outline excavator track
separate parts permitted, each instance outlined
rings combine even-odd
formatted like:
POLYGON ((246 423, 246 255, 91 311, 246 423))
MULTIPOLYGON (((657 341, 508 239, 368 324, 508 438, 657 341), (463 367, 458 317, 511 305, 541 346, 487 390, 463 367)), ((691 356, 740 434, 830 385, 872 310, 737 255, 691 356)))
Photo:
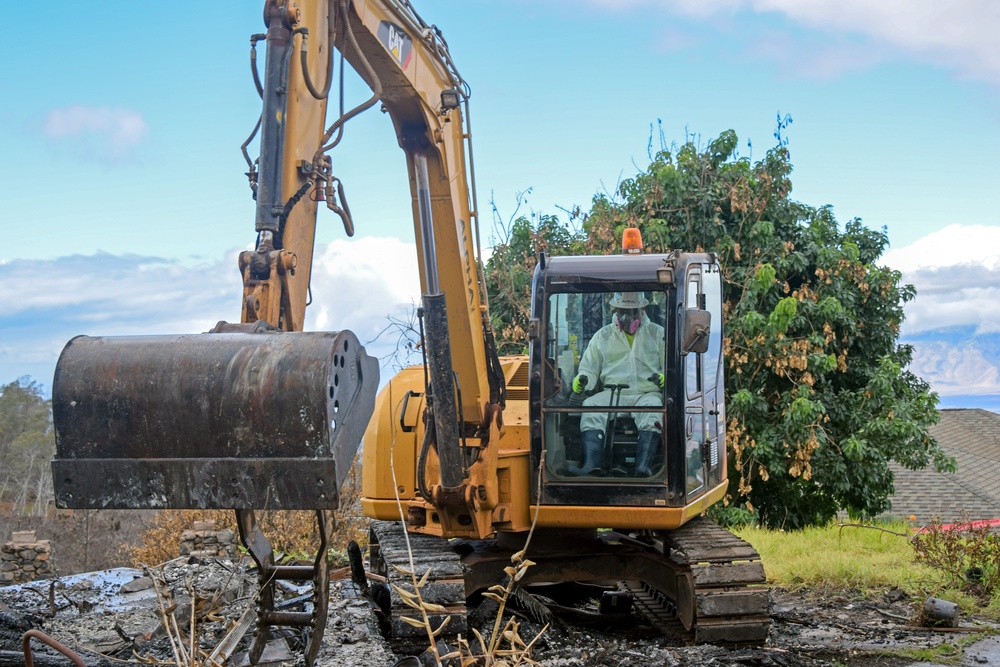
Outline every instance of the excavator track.
POLYGON ((421 619, 421 612, 407 604, 394 586, 412 593, 414 589, 412 570, 418 582, 430 570, 428 578, 419 589, 420 598, 425 602, 440 605, 446 609, 448 613, 429 613, 428 620, 431 628, 436 629, 447 620, 447 624, 437 638, 452 644, 459 634, 467 637, 466 601, 463 566, 459 556, 452 549, 447 540, 438 537, 411 533, 407 535, 401 522, 372 521, 370 532, 370 546, 369 577, 374 585, 379 583, 388 586, 389 610, 383 609, 383 629, 395 653, 410 655, 421 653, 430 646, 427 628, 410 625, 402 618, 421 619))
POLYGON ((693 636, 684 627, 678 619, 676 604, 662 592, 638 580, 619 581, 619 588, 629 593, 635 610, 663 635, 680 638, 688 642, 693 642, 693 636))
POLYGON ((639 582, 624 582, 624 588, 633 592, 633 602, 655 627, 667 634, 679 634, 688 642, 699 644, 709 643, 736 646, 760 645, 766 641, 769 629, 769 597, 764 570, 759 554, 751 545, 704 517, 700 517, 677 529, 664 535, 667 556, 678 569, 679 580, 688 582, 687 588, 679 585, 678 599, 672 600, 662 593, 639 582))

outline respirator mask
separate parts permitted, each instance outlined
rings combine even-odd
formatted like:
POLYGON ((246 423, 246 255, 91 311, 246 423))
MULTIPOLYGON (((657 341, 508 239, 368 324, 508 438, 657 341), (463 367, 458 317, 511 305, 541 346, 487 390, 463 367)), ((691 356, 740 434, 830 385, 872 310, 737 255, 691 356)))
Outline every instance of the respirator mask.
POLYGON ((640 326, 641 320, 641 315, 639 309, 618 309, 615 315, 615 321, 619 330, 629 335, 634 335, 640 326))

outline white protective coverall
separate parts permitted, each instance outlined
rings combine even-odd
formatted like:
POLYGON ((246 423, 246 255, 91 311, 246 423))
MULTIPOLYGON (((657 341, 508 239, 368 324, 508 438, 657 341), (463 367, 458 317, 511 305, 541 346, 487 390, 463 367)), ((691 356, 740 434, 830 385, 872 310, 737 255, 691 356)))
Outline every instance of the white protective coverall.
MULTIPOLYGON (((665 373, 665 343, 663 327, 651 321, 643 311, 641 315, 641 322, 630 347, 626 334, 614 323, 606 325, 597 331, 589 343, 580 362, 578 374, 588 377, 587 387, 597 387, 598 379, 603 387, 609 384, 627 384, 627 388, 621 390, 619 406, 662 406, 662 390, 657 383, 649 380, 650 375, 665 373)), ((599 413, 584 413, 581 418, 581 431, 595 430, 604 432, 609 416, 599 413)), ((656 425, 663 417, 656 413, 632 413, 631 415, 640 431, 662 431, 656 425)), ((604 389, 584 400, 583 406, 609 406, 611 399, 612 390, 604 389)))

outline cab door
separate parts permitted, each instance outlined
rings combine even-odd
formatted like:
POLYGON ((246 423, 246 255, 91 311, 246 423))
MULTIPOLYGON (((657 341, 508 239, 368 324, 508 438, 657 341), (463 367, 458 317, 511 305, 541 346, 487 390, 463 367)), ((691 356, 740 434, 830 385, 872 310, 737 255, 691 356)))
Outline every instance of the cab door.
MULTIPOLYGON (((686 352, 682 350, 685 382, 684 395, 685 450, 686 494, 688 502, 704 493, 707 488, 706 481, 706 471, 702 453, 702 445, 706 439, 706 404, 708 393, 705 389, 704 355, 696 352, 686 352)), ((703 309, 704 299, 702 289, 702 264, 690 264, 686 276, 683 307, 685 319, 691 310, 703 309)), ((683 325, 679 330, 684 331, 683 325)))
POLYGON ((703 399, 705 431, 705 446, 707 450, 706 471, 709 487, 714 486, 721 482, 724 476, 725 460, 725 412, 724 367, 722 354, 723 332, 721 271, 718 264, 703 264, 701 284, 704 308, 711 314, 711 326, 707 351, 702 355, 703 399))
POLYGON ((684 397, 686 489, 688 502, 722 481, 725 455, 724 418, 724 395, 722 353, 722 309, 721 276, 718 265, 714 263, 689 264, 686 278, 684 304, 685 311, 698 310, 708 311, 710 318, 710 329, 707 348, 704 352, 682 352, 685 372, 685 393, 684 397))

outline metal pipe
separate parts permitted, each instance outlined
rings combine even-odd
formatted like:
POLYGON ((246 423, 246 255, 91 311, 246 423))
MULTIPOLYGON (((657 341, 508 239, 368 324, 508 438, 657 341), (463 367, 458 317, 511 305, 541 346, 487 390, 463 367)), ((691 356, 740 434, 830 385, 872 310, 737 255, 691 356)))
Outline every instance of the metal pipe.
POLYGON ((431 386, 433 390, 433 413, 435 426, 436 444, 440 465, 442 485, 447 489, 455 489, 463 483, 463 460, 459 444, 458 415, 445 295, 440 292, 430 195, 427 157, 418 152, 413 158, 417 190, 418 209, 426 291, 422 298, 425 316, 427 355, 431 386))
POLYGON ((291 581, 311 581, 314 573, 314 567, 310 565, 279 565, 271 568, 271 575, 276 579, 291 581))
POLYGON ((313 613, 309 612, 288 612, 273 611, 260 614, 260 620, 265 624, 270 625, 307 626, 311 626, 315 617, 313 613))
POLYGON ((422 251, 427 295, 434 295, 439 293, 439 287, 436 261, 436 252, 430 198, 427 159, 425 155, 418 153, 413 156, 416 181, 420 231, 422 242, 422 251))
POLYGON ((77 667, 87 667, 82 658, 66 646, 56 640, 38 629, 31 629, 24 633, 22 637, 22 651, 24 655, 24 663, 26 667, 33 667, 34 663, 30 643, 31 638, 35 638, 64 655, 77 667))

